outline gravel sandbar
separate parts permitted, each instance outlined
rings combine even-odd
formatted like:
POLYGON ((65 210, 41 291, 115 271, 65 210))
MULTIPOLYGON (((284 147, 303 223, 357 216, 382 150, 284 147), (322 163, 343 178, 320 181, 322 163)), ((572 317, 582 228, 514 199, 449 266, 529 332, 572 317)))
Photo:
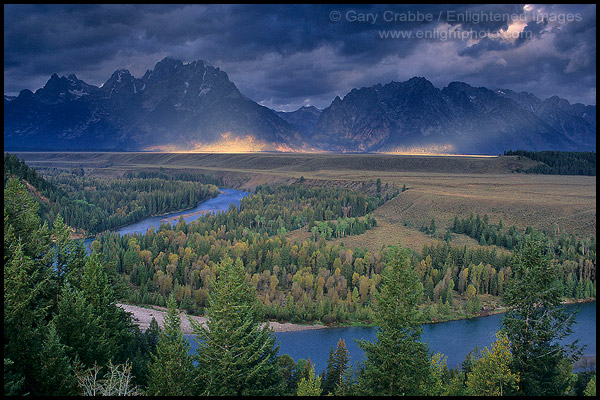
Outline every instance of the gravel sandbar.
MULTIPOLYGON (((167 311, 164 307, 153 306, 150 308, 118 303, 116 304, 125 310, 133 314, 132 317, 134 322, 144 331, 148 328, 153 316, 161 327, 162 328, 167 311)), ((326 328, 326 326, 318 324, 314 325, 307 325, 288 323, 271 322, 270 320, 269 325, 276 332, 287 332, 326 328)), ((192 334, 192 328, 190 323, 188 317, 206 326, 207 318, 200 316, 189 316, 182 312, 180 314, 182 330, 184 334, 192 334)))

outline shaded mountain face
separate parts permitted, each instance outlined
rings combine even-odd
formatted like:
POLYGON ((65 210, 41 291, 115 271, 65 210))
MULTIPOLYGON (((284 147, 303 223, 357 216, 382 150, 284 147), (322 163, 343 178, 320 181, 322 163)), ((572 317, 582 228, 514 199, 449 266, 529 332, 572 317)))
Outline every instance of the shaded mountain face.
POLYGON ((580 103, 571 104, 566 99, 562 99, 557 96, 553 96, 542 101, 531 93, 523 92, 518 93, 505 89, 495 91, 504 97, 509 98, 515 101, 521 106, 532 112, 541 119, 557 131, 578 144, 591 144, 595 150, 596 132, 596 106, 586 106, 580 103))
POLYGON ((200 60, 186 64, 166 57, 140 78, 135 78, 126 70, 118 70, 100 87, 86 84, 73 75, 64 78, 54 74, 44 87, 34 92, 25 89, 17 96, 4 96, 5 150, 113 150, 130 151, 143 150, 229 152, 272 151, 397 152, 486 154, 499 154, 508 149, 595 151, 596 141, 595 107, 571 103, 555 96, 542 100, 529 93, 477 88, 461 82, 453 82, 440 90, 425 78, 417 77, 408 80, 352 90, 342 99, 337 96, 325 110, 305 106, 293 112, 275 112, 254 102, 242 94, 223 71, 200 60))
POLYGON ((571 105, 566 100, 552 97, 543 101, 530 94, 505 91, 493 91, 482 87, 476 88, 461 82, 453 82, 441 90, 437 89, 426 79, 416 77, 404 82, 396 82, 353 90, 342 99, 337 97, 330 106, 323 110, 312 138, 313 144, 326 150, 341 151, 418 152, 429 153, 499 154, 508 149, 595 151, 595 106, 571 105))
POLYGON ((314 106, 304 106, 293 112, 288 112, 278 111, 277 114, 278 115, 293 126, 302 134, 307 137, 309 137, 313 134, 322 111, 314 106))
POLYGON ((210 150, 248 151, 285 149, 293 142, 296 146, 302 139, 293 127, 270 110, 245 97, 229 79, 226 73, 199 60, 188 64, 166 57, 141 78, 135 78, 126 70, 118 70, 99 88, 85 83, 73 75, 65 78, 53 75, 45 86, 35 92, 24 91, 16 98, 5 98, 4 106, 5 148, 71 150, 210 150))

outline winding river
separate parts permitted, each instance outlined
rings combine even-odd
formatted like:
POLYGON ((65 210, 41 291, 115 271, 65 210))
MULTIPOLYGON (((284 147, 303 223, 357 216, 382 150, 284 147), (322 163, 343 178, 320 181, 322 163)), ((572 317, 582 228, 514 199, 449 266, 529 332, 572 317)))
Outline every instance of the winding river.
MULTIPOLYGON (((433 324, 425 324, 422 338, 433 352, 439 352, 446 356, 448 368, 453 368, 460 364, 468 353, 478 346, 481 351, 495 341, 495 335, 501 325, 503 313, 490 316, 433 324)), ((274 333, 280 345, 279 354, 289 354, 296 362, 302 358, 312 360, 318 373, 325 369, 330 348, 336 346, 339 339, 344 339, 354 365, 364 357, 355 340, 364 339, 370 341, 375 340, 376 332, 373 327, 338 327, 300 331, 274 333)), ((199 203, 195 208, 146 219, 121 228, 116 231, 122 235, 138 233, 143 234, 151 227, 159 228, 161 221, 168 219, 175 222, 183 215, 186 222, 194 221, 204 212, 216 213, 226 211, 232 204, 239 207, 242 198, 250 194, 243 191, 221 188, 222 195, 199 203)), ((583 355, 596 357, 596 302, 591 302, 566 306, 579 309, 572 333, 568 338, 568 343, 578 338, 581 344, 586 345, 583 355)), ((196 345, 192 335, 186 335, 192 346, 193 353, 196 345)), ((93 238, 84 241, 89 250, 93 238)))
MULTIPOLYGON (((125 226, 115 231, 121 235, 130 234, 145 234, 149 228, 153 227, 157 230, 162 222, 167 220, 176 224, 180 216, 183 216, 186 224, 198 218, 205 213, 215 213, 227 211, 231 204, 240 207, 241 199, 249 195, 249 192, 226 188, 218 188, 222 193, 218 196, 198 203, 197 207, 181 211, 174 212, 159 216, 150 217, 145 219, 125 226)), ((89 251, 91 251, 91 244, 95 238, 89 238, 84 240, 84 244, 89 251)))

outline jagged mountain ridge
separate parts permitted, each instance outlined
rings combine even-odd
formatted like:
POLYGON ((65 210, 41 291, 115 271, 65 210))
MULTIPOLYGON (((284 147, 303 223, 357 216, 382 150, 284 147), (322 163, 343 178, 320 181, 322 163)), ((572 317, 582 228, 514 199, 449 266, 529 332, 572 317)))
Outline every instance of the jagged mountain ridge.
POLYGON ((183 150, 231 152, 242 151, 292 151, 321 150, 339 152, 428 152, 486 154, 498 154, 508 149, 595 151, 595 106, 573 104, 556 96, 541 100, 532 94, 504 89, 491 90, 483 87, 474 87, 462 82, 453 82, 440 90, 424 77, 415 77, 403 82, 393 82, 352 90, 342 98, 336 97, 328 108, 303 107, 293 112, 276 112, 260 105, 243 95, 223 71, 200 60, 186 64, 166 57, 140 78, 135 78, 127 70, 119 69, 100 87, 87 84, 73 75, 61 77, 54 73, 44 87, 34 92, 23 90, 18 97, 4 96, 5 149, 36 150, 183 150))
POLYGON ((587 106, 580 103, 570 104, 568 101, 557 96, 550 97, 542 101, 533 94, 526 92, 517 93, 507 89, 498 89, 497 92, 504 97, 512 99, 528 110, 535 114, 555 129, 576 142, 584 142, 590 138, 595 138, 596 134, 596 110, 595 106, 587 106))
POLYGON ((198 145, 220 143, 225 147, 243 143, 258 149, 288 146, 291 141, 298 143, 301 139, 294 128, 271 110, 256 103, 243 95, 229 79, 226 73, 201 61, 184 64, 178 60, 164 58, 141 78, 135 78, 126 70, 118 70, 100 87, 86 84, 74 75, 64 78, 54 74, 45 86, 34 93, 27 90, 21 92, 17 98, 5 100, 5 146, 82 150, 99 149, 122 150, 155 150, 166 149, 193 150, 198 145))
POLYGON ((555 97, 542 101, 529 94, 521 96, 534 100, 535 106, 499 91, 493 91, 483 87, 476 88, 461 82, 453 82, 441 90, 424 78, 416 77, 407 81, 354 89, 341 100, 338 96, 329 107, 323 110, 312 137, 313 145, 333 151, 381 151, 385 152, 406 151, 441 152, 476 154, 498 154, 508 149, 595 151, 595 106, 572 105, 566 100, 555 97))

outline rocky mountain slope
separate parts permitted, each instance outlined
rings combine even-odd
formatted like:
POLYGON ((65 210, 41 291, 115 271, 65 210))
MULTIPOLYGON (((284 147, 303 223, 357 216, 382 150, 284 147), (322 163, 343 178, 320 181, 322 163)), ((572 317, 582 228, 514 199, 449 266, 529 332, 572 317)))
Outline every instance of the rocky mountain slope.
POLYGON ((90 86, 73 75, 65 77, 52 76, 45 86, 34 93, 25 89, 14 99, 5 97, 4 108, 5 146, 24 149, 66 149, 89 150, 93 149, 128 150, 210 150, 210 145, 233 149, 244 146, 252 150, 267 150, 286 149, 292 141, 295 145, 302 140, 294 128, 271 110, 245 97, 229 79, 226 73, 199 60, 188 64, 166 57, 140 78, 135 78, 126 70, 118 70, 100 87, 90 86))
POLYGON ((392 152, 397 151, 440 152, 476 154, 498 154, 509 149, 595 151, 595 106, 571 105, 565 99, 553 98, 542 101, 531 95, 524 96, 522 101, 502 91, 493 91, 483 87, 477 88, 461 82, 453 82, 441 90, 436 88, 427 79, 416 77, 404 82, 396 82, 353 90, 342 99, 337 97, 329 107, 323 110, 311 139, 319 147, 335 151, 375 151, 392 152))

